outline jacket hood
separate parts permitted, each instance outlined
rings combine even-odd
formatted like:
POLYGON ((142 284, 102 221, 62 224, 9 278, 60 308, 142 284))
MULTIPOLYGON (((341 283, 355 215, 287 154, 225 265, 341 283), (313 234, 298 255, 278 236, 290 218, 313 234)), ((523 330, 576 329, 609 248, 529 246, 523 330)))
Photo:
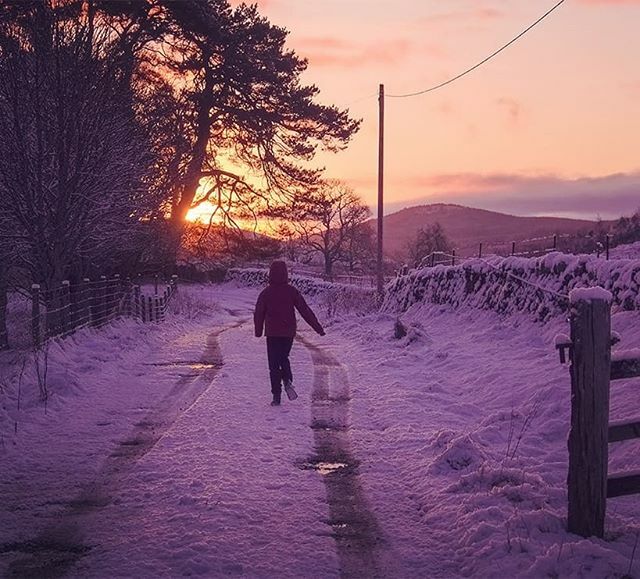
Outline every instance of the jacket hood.
POLYGON ((288 273, 286 263, 283 261, 275 261, 270 265, 269 278, 269 284, 288 284, 288 273))

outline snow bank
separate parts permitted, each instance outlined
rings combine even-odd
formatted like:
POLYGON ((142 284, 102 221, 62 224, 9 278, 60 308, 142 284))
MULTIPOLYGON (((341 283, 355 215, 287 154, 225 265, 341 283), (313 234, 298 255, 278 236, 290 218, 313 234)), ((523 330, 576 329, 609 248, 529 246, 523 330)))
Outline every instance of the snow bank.
POLYGON ((427 302, 452 305, 457 308, 463 305, 505 313, 522 312, 532 314, 535 319, 545 321, 569 310, 570 303, 567 295, 574 289, 600 286, 612 294, 612 304, 626 310, 640 310, 640 260, 630 260, 620 259, 607 261, 591 256, 576 256, 554 252, 540 258, 504 257, 493 256, 486 259, 471 259, 457 266, 438 266, 411 271, 408 275, 398 277, 387 285, 383 307, 385 311, 403 312, 416 303, 427 302))
MULTIPOLYGON (((354 453, 362 463, 361 475, 370 500, 408 570, 397 577, 537 578, 542 577, 640 577, 636 545, 640 507, 637 496, 608 500, 605 539, 584 539, 566 531, 567 499, 566 484, 571 403, 570 378, 567 366, 559 364, 554 342, 568 341, 566 320, 557 315, 544 324, 532 323, 531 316, 521 313, 505 316, 476 308, 473 294, 456 309, 422 300, 398 316, 405 328, 420 327, 421 340, 398 339, 395 329, 397 314, 382 312, 355 320, 348 317, 331 328, 346 338, 334 346, 336 354, 349 367, 352 377, 352 432, 354 453)), ((611 421, 637 419, 639 378, 617 382, 611 391, 611 421)), ((640 345, 639 312, 619 310, 612 315, 612 324, 625 349, 640 345)), ((639 469, 639 441, 627 441, 609 446, 610 473, 639 469)), ((549 287, 564 291, 560 284, 549 287)))
POLYGON ((610 250, 610 254, 612 258, 617 259, 640 259, 640 241, 634 242, 635 243, 620 245, 615 247, 610 250))
MULTIPOLYGON (((352 285, 327 282, 313 278, 295 275, 289 275, 289 282, 305 296, 311 298, 326 308, 327 317, 332 318, 337 314, 352 313, 370 313, 376 306, 376 293, 374 288, 364 288, 352 285)), ((227 273, 226 281, 236 282, 239 286, 252 287, 265 287, 268 283, 268 270, 262 269, 230 269, 227 273)))

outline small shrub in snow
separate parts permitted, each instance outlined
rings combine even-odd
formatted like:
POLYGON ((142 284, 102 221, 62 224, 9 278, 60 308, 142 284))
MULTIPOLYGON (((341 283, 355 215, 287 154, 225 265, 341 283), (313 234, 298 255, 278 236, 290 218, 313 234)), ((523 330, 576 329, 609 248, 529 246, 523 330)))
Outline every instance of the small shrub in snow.
POLYGON ((428 472, 436 474, 446 474, 447 472, 464 470, 472 468, 477 468, 486 461, 486 455, 477 442, 470 435, 462 435, 449 442, 444 451, 437 456, 429 466, 428 472))
POLYGON ((407 332, 406 328, 399 318, 398 317, 395 321, 394 326, 394 338, 398 340, 406 336, 407 332))

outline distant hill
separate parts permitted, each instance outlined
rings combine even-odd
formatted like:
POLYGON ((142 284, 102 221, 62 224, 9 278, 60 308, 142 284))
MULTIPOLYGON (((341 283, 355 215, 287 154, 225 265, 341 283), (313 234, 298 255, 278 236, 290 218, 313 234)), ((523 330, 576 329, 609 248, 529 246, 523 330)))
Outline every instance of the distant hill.
MULTIPOLYGON (((404 257, 407 245, 421 227, 439 222, 461 256, 475 253, 481 241, 489 252, 493 246, 556 234, 572 234, 589 232, 597 225, 592 221, 550 217, 521 217, 451 204, 433 204, 407 208, 384 217, 385 254, 394 257, 404 257)), ((377 226, 377 220, 373 219, 370 223, 374 231, 377 226)))

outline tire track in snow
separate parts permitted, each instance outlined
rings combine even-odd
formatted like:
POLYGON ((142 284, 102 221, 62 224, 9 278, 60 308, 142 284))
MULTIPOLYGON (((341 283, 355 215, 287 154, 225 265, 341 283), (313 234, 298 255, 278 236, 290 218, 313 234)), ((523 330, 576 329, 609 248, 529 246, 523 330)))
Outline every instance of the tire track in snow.
POLYGON ((349 431, 350 393, 347 373, 336 358, 298 334, 298 339, 310 352, 314 367, 314 377, 312 397, 312 428, 314 432, 315 453, 310 460, 300 465, 304 468, 317 470, 324 477, 330 514, 329 524, 333 527, 332 535, 336 542, 340 564, 341 577, 358 577, 375 578, 388 576, 384 571, 382 547, 384 541, 377 521, 370 509, 358 476, 359 462, 354 458, 351 448, 349 431))
POLYGON ((86 486, 78 496, 64 505, 64 510, 57 517, 56 521, 47 527, 36 538, 0 546, 0 553, 21 553, 23 557, 12 562, 8 568, 7 577, 43 577, 50 578, 63 577, 92 547, 87 545, 81 523, 83 517, 109 505, 113 494, 122 487, 125 475, 135 467, 136 462, 148 453, 169 430, 180 416, 187 412, 210 387, 215 377, 224 364, 218 338, 223 332, 239 327, 247 322, 247 318, 242 318, 235 322, 218 328, 207 335, 204 350, 197 361, 177 361, 152 364, 156 366, 184 367, 189 369, 151 411, 141 420, 135 424, 128 437, 110 454, 101 470, 97 474, 95 482, 86 486))

